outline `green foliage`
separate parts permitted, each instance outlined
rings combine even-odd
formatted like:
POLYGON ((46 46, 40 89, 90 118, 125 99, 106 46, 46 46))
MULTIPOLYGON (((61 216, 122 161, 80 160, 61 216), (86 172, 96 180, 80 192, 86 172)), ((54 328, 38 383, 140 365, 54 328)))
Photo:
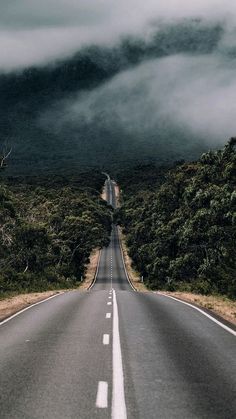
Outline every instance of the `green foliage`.
POLYGON ((85 272, 85 265, 88 261, 90 253, 94 248, 106 246, 109 242, 111 226, 111 210, 101 198, 97 189, 101 189, 105 178, 98 173, 92 173, 82 174, 76 179, 55 178, 51 179, 41 179, 31 178, 24 181, 18 179, 13 179, 0 183, 0 294, 18 291, 35 291, 56 288, 66 288, 76 286, 80 281, 85 272))
POLYGON ((143 190, 138 187, 129 194, 129 188, 125 189, 125 182, 121 185, 125 190, 123 207, 116 213, 116 220, 125 227, 130 254, 136 266, 151 288, 188 289, 206 294, 214 292, 226 294, 234 298, 236 297, 236 259, 235 255, 236 233, 236 166, 235 139, 231 139, 224 149, 219 151, 206 153, 197 162, 178 165, 167 172, 164 180, 153 189, 148 186, 149 182, 145 182, 143 190))

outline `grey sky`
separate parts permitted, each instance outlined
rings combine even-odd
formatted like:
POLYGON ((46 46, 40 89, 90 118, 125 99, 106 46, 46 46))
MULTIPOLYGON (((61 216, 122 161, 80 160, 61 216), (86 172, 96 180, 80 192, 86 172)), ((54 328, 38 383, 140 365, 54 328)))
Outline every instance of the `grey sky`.
POLYGON ((160 19, 169 19, 193 16, 200 16, 207 19, 220 20, 225 19, 232 24, 236 15, 236 5, 230 0, 199 0, 195 1, 181 0, 86 0, 0 0, 0 70, 7 71, 34 65, 42 65, 58 58, 63 58, 69 56, 78 50, 81 46, 93 43, 101 44, 114 43, 122 36, 131 33, 145 34, 150 28, 152 23, 160 19))
POLYGON ((83 46, 92 44, 103 45, 116 45, 120 38, 129 34, 147 38, 153 30, 157 30, 160 21, 172 22, 181 18, 200 17, 207 22, 223 22, 224 33, 218 46, 212 53, 191 55, 187 53, 146 61, 140 65, 119 74, 99 88, 59 103, 57 111, 51 114, 49 109, 45 110, 42 120, 49 121, 50 129, 58 132, 68 125, 76 130, 76 126, 82 121, 92 125, 98 120, 112 129, 112 120, 125 132, 145 138, 159 136, 157 141, 161 141, 161 135, 168 136, 168 132, 163 132, 170 126, 185 129, 191 135, 204 138, 211 142, 224 142, 226 138, 236 134, 235 116, 236 112, 235 98, 236 94, 236 64, 235 60, 236 40, 236 4, 229 0, 64 0, 0 0, 0 71, 5 72, 26 68, 33 65, 39 66, 50 63, 57 59, 69 57, 83 46), (227 54, 230 49, 233 54, 227 54))
POLYGON ((112 124, 119 124, 122 131, 134 136, 139 135, 146 139, 155 134, 161 140, 164 126, 180 126, 190 133, 202 138, 206 137, 209 143, 224 143, 228 137, 235 135, 236 129, 235 119, 236 111, 235 93, 236 95, 235 59, 230 63, 218 54, 210 55, 189 56, 179 55, 148 61, 130 70, 121 73, 115 77, 111 81, 96 89, 79 95, 74 100, 58 104, 58 111, 51 114, 47 110, 48 126, 60 133, 64 126, 76 127, 83 123, 93 126, 99 121, 112 132, 112 124))

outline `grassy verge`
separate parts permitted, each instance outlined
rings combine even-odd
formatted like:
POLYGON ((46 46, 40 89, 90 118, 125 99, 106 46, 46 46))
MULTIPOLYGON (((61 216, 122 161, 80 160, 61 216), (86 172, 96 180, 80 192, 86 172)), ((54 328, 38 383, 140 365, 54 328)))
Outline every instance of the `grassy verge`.
MULTIPOLYGON (((169 295, 190 303, 196 304, 201 307, 205 308, 220 316, 224 319, 236 325, 236 301, 234 301, 225 296, 220 296, 210 295, 206 296, 189 292, 179 292, 181 291, 171 292, 163 291, 162 294, 169 295)), ((147 287, 140 280, 140 275, 132 266, 132 260, 129 256, 125 238, 124 234, 122 232, 121 228, 119 228, 119 232, 123 251, 126 268, 130 278, 134 286, 137 290, 141 292, 145 292, 149 291, 147 287)))
MULTIPOLYGON (((64 290, 53 290, 41 292, 37 292, 17 294, 17 292, 11 293, 6 294, 1 296, 0 301, 0 321, 1 321, 23 309, 33 304, 43 300, 51 296, 62 293, 68 291, 72 291, 72 289, 68 289, 64 290)), ((99 250, 94 250, 91 255, 89 264, 87 266, 85 279, 79 287, 79 290, 87 290, 93 281, 96 271, 98 262, 99 254, 99 250)))
POLYGON ((11 296, 5 298, 0 300, 0 321, 4 320, 5 318, 9 317, 19 311, 33 304, 43 300, 53 295, 63 293, 63 291, 45 291, 47 292, 42 292, 22 294, 11 296))
POLYGON ((94 279, 96 272, 98 264, 100 251, 101 250, 97 249, 93 251, 90 256, 90 261, 86 267, 86 272, 84 281, 83 281, 79 287, 79 290, 87 290, 91 285, 94 279))
POLYGON ((236 325, 236 302, 224 296, 207 296, 185 292, 161 292, 163 293, 180 299, 187 302, 195 304, 199 306, 210 310, 214 313, 220 316, 226 320, 236 325))
POLYGON ((125 236, 122 231, 120 227, 119 230, 119 234, 121 242, 121 247, 122 247, 125 265, 127 271, 130 279, 133 285, 137 291, 143 292, 147 292, 148 290, 146 286, 141 282, 139 273, 133 268, 131 259, 129 256, 125 238, 125 236))

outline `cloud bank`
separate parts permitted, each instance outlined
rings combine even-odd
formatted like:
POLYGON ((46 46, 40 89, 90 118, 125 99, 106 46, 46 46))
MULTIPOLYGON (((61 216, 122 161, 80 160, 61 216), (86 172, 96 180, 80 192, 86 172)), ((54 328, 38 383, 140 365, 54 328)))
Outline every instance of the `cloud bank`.
POLYGON ((212 20, 227 21, 231 26, 236 18, 236 7, 231 0, 200 0, 193 2, 186 0, 149 0, 143 1, 137 0, 43 0, 39 2, 35 0, 12 0, 0 3, 0 71, 12 71, 36 65, 44 65, 51 62, 68 57, 84 46, 92 44, 107 45, 113 44, 126 35, 144 35, 148 36, 153 27, 156 29, 160 20, 169 20, 196 17, 212 20))
POLYGON ((158 144, 165 144, 173 133, 180 137, 180 130, 188 134, 189 142, 197 137, 204 140, 211 146, 215 144, 223 144, 228 137, 235 135, 236 129, 235 117, 236 113, 235 95, 236 91, 236 79, 235 74, 236 60, 226 61, 218 54, 194 56, 178 54, 165 58, 148 61, 132 69, 121 73, 102 86, 89 92, 80 93, 71 100, 59 102, 53 112, 47 111, 48 125, 58 132, 67 131, 77 133, 82 126, 85 133, 100 131, 103 126, 112 138, 114 130, 122 132, 126 137, 145 138, 149 142, 153 136, 158 144))
POLYGON ((230 137, 236 135, 236 76, 236 6, 230 0, 201 0, 194 2, 183 0, 119 0, 43 0, 39 3, 34 0, 10 1, 0 5, 0 102, 2 91, 8 104, 0 118, 0 123, 11 140, 16 142, 19 155, 27 150, 42 163, 46 155, 48 162, 63 160, 105 165, 109 155, 109 161, 153 159, 161 161, 196 158, 203 150, 221 145, 230 137), (13 115, 17 123, 11 124, 13 115))

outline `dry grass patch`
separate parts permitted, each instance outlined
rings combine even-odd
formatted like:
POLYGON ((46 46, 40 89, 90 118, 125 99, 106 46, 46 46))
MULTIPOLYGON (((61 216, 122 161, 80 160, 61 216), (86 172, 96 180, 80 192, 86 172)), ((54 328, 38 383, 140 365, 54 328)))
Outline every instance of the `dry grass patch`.
POLYGON ((16 296, 11 297, 0 300, 0 321, 4 320, 5 318, 9 317, 19 311, 35 303, 43 300, 53 295, 58 294, 64 292, 62 291, 45 291, 47 292, 36 293, 20 294, 16 296))
MULTIPOLYGON (((86 271, 85 278, 78 288, 81 290, 86 290, 90 287, 93 282, 97 269, 99 260, 100 250, 96 249, 91 252, 90 256, 90 260, 88 264, 86 266, 86 271)), ((105 201, 107 201, 106 190, 105 184, 104 186, 101 194, 101 198, 105 201)))
POLYGON ((229 299, 229 298, 222 296, 205 296, 191 293, 187 292, 167 292, 163 293, 174 297, 179 298, 187 302, 196 304, 202 307, 210 310, 216 314, 222 317, 226 320, 236 325, 236 302, 229 299))
POLYGON ((119 229, 118 227, 121 244, 121 245, 123 252, 124 260, 126 269, 128 273, 130 280, 137 291, 143 292, 147 292, 148 290, 145 285, 141 281, 139 273, 132 267, 132 260, 128 254, 128 251, 127 246, 125 241, 125 237, 120 227, 119 229))
POLYGON ((118 185, 116 184, 115 183, 115 188, 116 204, 117 208, 121 207, 120 206, 120 189, 118 185))
MULTIPOLYGON (((132 260, 128 254, 128 250, 125 239, 125 235, 123 234, 122 230, 119 226, 118 228, 119 236, 124 259, 125 266, 130 280, 133 285, 137 291, 143 292, 147 292, 148 291, 146 287, 141 281, 139 273, 132 267, 132 260)), ((120 189, 118 185, 116 183, 115 188, 115 192, 117 204, 117 207, 120 207, 120 189)))
POLYGON ((93 281, 95 276, 98 264, 99 259, 100 251, 101 250, 97 249, 93 251, 90 256, 90 261, 86 267, 86 273, 84 281, 83 281, 79 287, 79 290, 86 290, 89 288, 93 281))
POLYGON ((106 201, 106 189, 104 185, 102 192, 101 197, 101 198, 106 201))

